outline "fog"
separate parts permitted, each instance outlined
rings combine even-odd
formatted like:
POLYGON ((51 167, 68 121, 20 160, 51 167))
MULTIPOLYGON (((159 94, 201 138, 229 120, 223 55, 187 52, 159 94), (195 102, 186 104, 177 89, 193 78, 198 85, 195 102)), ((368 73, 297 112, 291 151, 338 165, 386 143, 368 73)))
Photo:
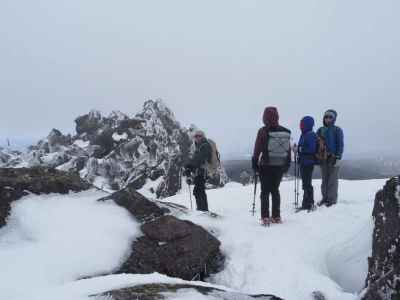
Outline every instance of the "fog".
POLYGON ((313 115, 319 125, 325 109, 335 108, 339 113, 338 125, 344 128, 347 155, 393 153, 399 150, 400 42, 399 1, 342 0, 310 1, 221 0, 117 1, 53 1, 49 0, 25 1, 3 0, 0 4, 0 107, 2 111, 0 122, 0 145, 8 138, 14 141, 32 141, 46 135, 54 127, 66 132, 74 132, 74 118, 96 108, 107 114, 116 109, 132 115, 140 110, 145 100, 161 98, 169 105, 183 125, 196 124, 217 141, 226 156, 245 154, 251 151, 264 108, 272 104, 279 108, 282 124, 293 130, 294 141, 299 137, 298 123, 303 115, 313 115))

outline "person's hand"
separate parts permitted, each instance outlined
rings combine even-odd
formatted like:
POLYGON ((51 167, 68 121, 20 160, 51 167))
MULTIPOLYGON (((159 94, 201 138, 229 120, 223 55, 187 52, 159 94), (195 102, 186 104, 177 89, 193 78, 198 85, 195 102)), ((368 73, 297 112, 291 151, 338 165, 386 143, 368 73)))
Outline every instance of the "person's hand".
POLYGON ((189 177, 186 181, 186 182, 188 185, 192 185, 193 184, 193 180, 190 178, 189 177))
POLYGON ((254 156, 252 159, 252 168, 255 173, 259 173, 259 168, 258 161, 254 156))

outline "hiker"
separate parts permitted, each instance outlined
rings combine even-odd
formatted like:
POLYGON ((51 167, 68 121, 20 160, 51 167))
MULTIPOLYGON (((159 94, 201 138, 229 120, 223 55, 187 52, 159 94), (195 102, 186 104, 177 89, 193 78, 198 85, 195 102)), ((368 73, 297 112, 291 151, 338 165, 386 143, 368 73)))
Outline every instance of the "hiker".
POLYGON ((312 183, 313 173, 316 162, 317 147, 318 139, 317 134, 313 130, 315 123, 314 119, 310 116, 306 116, 301 120, 300 124, 300 128, 302 133, 297 147, 298 163, 300 168, 300 172, 302 181, 302 187, 304 192, 303 196, 302 207, 298 210, 306 210, 311 211, 314 207, 314 189, 312 183))
POLYGON ((263 119, 264 125, 258 132, 252 160, 252 167, 256 174, 259 174, 261 183, 261 217, 262 225, 268 225, 271 223, 281 223, 280 207, 281 201, 279 188, 284 174, 289 171, 291 160, 291 152, 290 141, 291 131, 279 125, 279 116, 277 108, 273 107, 267 107, 264 112, 263 119), (270 218, 269 203, 269 198, 272 194, 272 219, 270 218))
POLYGON ((212 147, 206 137, 205 133, 201 130, 197 130, 194 135, 195 147, 195 151, 193 156, 185 168, 186 169, 184 175, 188 177, 188 183, 190 186, 193 182, 195 187, 194 186, 193 194, 196 198, 197 210, 202 211, 208 211, 208 204, 206 190, 207 169, 206 167, 207 163, 211 161, 212 157, 212 147), (192 174, 194 178, 192 183, 192 174))
POLYGON ((335 125, 338 115, 335 110, 329 109, 324 115, 323 126, 318 130, 317 134, 319 138, 318 149, 319 147, 317 156, 321 164, 322 180, 322 184, 321 188, 322 192, 322 201, 318 204, 321 205, 331 206, 336 204, 338 199, 339 175, 339 170, 340 168, 339 163, 342 158, 344 150, 344 137, 343 130, 339 127, 335 125))

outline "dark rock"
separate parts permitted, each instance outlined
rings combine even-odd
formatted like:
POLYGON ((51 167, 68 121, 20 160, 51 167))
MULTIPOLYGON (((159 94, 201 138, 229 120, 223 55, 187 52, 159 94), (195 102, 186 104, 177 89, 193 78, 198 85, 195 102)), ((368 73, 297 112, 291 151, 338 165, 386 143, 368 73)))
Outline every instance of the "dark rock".
POLYGON ((149 200, 140 194, 133 187, 128 187, 107 197, 101 199, 98 201, 107 201, 112 200, 119 205, 125 208, 138 220, 143 223, 141 229, 144 235, 132 243, 131 254, 127 260, 116 273, 135 273, 145 274, 157 272, 170 276, 190 280, 194 278, 201 280, 213 273, 217 272, 221 269, 223 262, 223 256, 220 251, 220 242, 212 235, 203 228, 188 221, 183 221, 169 215, 164 215, 171 211, 165 207, 161 208, 153 201, 149 200))
POLYGON ((71 191, 77 192, 89 189, 90 185, 82 180, 77 173, 67 172, 63 172, 58 170, 47 168, 38 167, 34 168, 0 168, 0 228, 6 224, 6 218, 8 217, 12 202, 17 200, 29 193, 40 194, 58 193, 65 194, 71 191))
POLYGON ((125 208, 138 220, 142 222, 153 220, 160 217, 164 215, 165 211, 158 206, 155 202, 149 200, 135 190, 134 188, 128 187, 109 196, 101 199, 98 201, 103 201, 112 200, 119 205, 125 208))
POLYGON ((172 299, 173 295, 186 291, 193 290, 204 296, 208 296, 214 299, 229 300, 249 300, 253 299, 266 300, 283 300, 283 299, 270 295, 247 295, 233 292, 229 292, 224 290, 210 287, 204 287, 192 285, 153 284, 152 284, 138 286, 112 291, 103 294, 102 296, 110 297, 114 300, 149 300, 172 299))
POLYGON ((171 216, 164 216, 152 222, 142 225, 141 229, 146 235, 134 242, 132 246, 133 251, 131 257, 127 260, 118 273, 151 273, 158 272, 173 277, 181 278, 185 280, 202 280, 211 274, 219 271, 222 268, 223 258, 219 248, 221 243, 213 236, 201 227, 187 221, 183 221, 171 216))
POLYGON ((388 181, 383 189, 377 193, 374 206, 373 215, 375 222, 375 226, 373 236, 372 255, 369 259, 369 269, 367 281, 367 288, 363 300, 384 300, 389 299, 391 300, 400 299, 400 197, 399 193, 400 189, 400 179, 397 177, 388 181))

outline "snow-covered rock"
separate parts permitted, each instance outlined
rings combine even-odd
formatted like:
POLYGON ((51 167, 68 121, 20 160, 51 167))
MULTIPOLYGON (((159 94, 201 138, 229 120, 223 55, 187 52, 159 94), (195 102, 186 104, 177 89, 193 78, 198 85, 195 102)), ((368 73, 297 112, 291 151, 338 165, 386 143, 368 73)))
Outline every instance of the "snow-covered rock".
POLYGON ((79 177, 78 174, 59 171, 54 169, 37 167, 28 169, 22 168, 16 168, 0 169, 0 227, 4 226, 13 202, 30 193, 37 194, 45 194, 54 193, 65 194, 71 191, 80 191, 87 190, 90 186, 79 177))
MULTIPOLYGON (((131 118, 119 111, 114 111, 108 117, 104 116, 98 111, 94 110, 76 119, 76 135, 72 136, 62 134, 59 130, 53 129, 47 138, 30 147, 28 152, 23 154, 10 154, 0 149, 0 167, 22 167, 43 166, 56 168, 65 171, 75 171, 80 172, 81 177, 103 189, 110 190, 120 190, 129 185, 139 190, 146 186, 152 185, 153 197, 161 198, 175 195, 181 188, 181 170, 191 153, 192 145, 191 130, 182 127, 176 119, 172 111, 160 100, 155 101, 150 100, 145 102, 142 112, 131 118), (150 183, 157 183, 156 187, 150 183)), ((215 186, 219 186, 224 184, 229 180, 221 167, 221 175, 216 182, 211 182, 215 186)))
POLYGON ((367 288, 363 300, 375 300, 400 299, 400 205, 398 196, 400 181, 400 177, 395 177, 388 181, 382 190, 379 191, 376 196, 374 210, 373 214, 375 222, 373 238, 372 256, 369 259, 369 269, 367 281, 367 288))

